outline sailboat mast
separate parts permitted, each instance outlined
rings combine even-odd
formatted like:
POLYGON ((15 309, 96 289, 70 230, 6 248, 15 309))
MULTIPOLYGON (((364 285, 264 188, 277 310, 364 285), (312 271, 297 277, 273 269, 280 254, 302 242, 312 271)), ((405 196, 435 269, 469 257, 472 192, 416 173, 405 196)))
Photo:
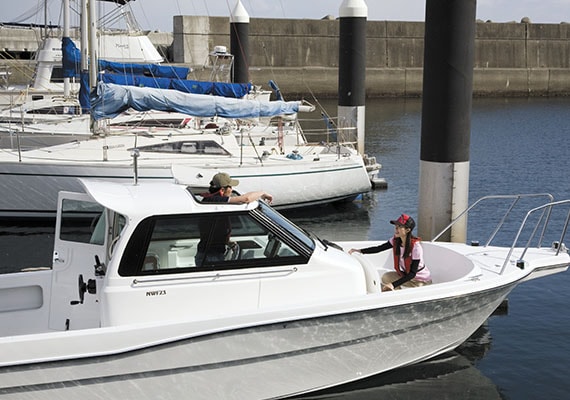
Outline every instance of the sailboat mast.
POLYGON ((87 0, 83 0, 81 4, 81 17, 80 26, 81 40, 81 71, 88 71, 88 53, 89 49, 88 42, 88 27, 87 4, 87 0))
MULTIPOLYGON (((70 25, 69 0, 63 0, 63 37, 70 37, 69 27, 70 25)), ((64 97, 69 99, 70 93, 70 77, 65 77, 63 81, 64 87, 64 97)))
POLYGON ((96 0, 87 0, 89 5, 88 9, 89 39, 89 57, 90 61, 89 76, 89 82, 91 90, 95 89, 97 82, 97 62, 98 58, 97 51, 97 27, 96 4, 96 0))
POLYGON ((46 39, 48 36, 48 9, 47 0, 45 0, 44 3, 44 34, 43 39, 46 39))

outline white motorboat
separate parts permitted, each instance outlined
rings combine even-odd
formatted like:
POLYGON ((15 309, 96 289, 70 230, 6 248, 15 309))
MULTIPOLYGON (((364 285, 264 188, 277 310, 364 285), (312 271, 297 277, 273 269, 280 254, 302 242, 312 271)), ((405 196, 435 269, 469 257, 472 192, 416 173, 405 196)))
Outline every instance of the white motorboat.
MULTIPOLYGON (((0 394, 4 398, 65 399, 113 397, 127 399, 186 398, 190 392, 193 399, 268 399, 296 395, 345 383, 431 358, 459 346, 486 320, 514 287, 526 280, 567 270, 570 256, 562 242, 568 224, 551 231, 558 221, 549 219, 562 207, 567 223, 570 200, 551 202, 532 209, 524 217, 511 245, 502 247, 487 243, 480 246, 432 241, 423 243, 425 260, 433 274, 433 285, 382 293, 378 287, 381 273, 392 268, 390 251, 368 256, 347 254, 348 248, 370 246, 370 242, 331 243, 304 232, 261 201, 243 205, 202 203, 186 186, 165 182, 142 182, 137 185, 82 179, 85 193, 60 193, 52 267, 0 275, 0 394), (219 261, 196 263, 196 248, 202 239, 208 252, 216 225, 232 226, 228 252, 219 261), (520 246, 531 220, 537 222, 528 241, 520 246), (540 242, 554 234, 557 242, 544 248, 540 242)), ((503 227, 504 217, 489 220, 500 221, 491 238, 503 227)))

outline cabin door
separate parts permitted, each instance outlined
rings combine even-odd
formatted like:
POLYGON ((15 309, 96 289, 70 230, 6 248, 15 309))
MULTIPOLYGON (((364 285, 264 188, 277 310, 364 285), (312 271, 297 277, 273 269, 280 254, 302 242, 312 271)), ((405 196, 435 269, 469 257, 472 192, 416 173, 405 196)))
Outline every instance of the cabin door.
POLYGON ((100 204, 96 203, 86 194, 79 193, 61 192, 58 199, 57 221, 54 244, 53 263, 52 299, 50 309, 50 329, 63 330, 92 328, 100 326, 100 312, 99 295, 104 277, 104 269, 101 265, 106 259, 105 254, 108 222, 105 210, 100 204))

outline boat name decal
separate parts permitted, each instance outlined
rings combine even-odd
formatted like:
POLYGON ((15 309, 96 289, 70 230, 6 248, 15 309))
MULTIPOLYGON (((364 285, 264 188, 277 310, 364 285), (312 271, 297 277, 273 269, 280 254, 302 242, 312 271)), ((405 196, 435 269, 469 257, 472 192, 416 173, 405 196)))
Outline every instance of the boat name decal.
POLYGON ((167 290, 155 290, 153 291, 147 291, 146 294, 147 298, 149 296, 163 296, 167 294, 166 291, 167 290))

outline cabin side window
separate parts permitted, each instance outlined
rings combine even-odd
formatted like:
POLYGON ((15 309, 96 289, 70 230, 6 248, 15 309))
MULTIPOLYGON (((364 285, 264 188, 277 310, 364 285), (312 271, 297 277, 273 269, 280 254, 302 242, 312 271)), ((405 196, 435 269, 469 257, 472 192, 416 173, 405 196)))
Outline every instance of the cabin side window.
POLYGON ((138 149, 142 152, 167 153, 191 154, 196 155, 205 155, 209 156, 213 155, 228 156, 231 154, 223 148, 220 144, 212 140, 184 140, 186 141, 169 142, 145 146, 140 146, 138 149))
POLYGON ((52 73, 50 78, 50 82, 57 83, 63 83, 64 79, 64 77, 63 66, 54 66, 52 70, 52 73))
POLYGON ((216 213, 197 215, 152 217, 139 224, 125 250, 119 269, 120 276, 147 275, 248 268, 307 263, 307 255, 302 255, 295 247, 288 244, 288 240, 272 232, 252 217, 247 211, 243 213, 216 213))
POLYGON ((26 111, 26 114, 31 115, 78 115, 82 112, 79 106, 73 106, 65 105, 67 106, 57 105, 51 105, 44 107, 38 108, 34 108, 26 111))

